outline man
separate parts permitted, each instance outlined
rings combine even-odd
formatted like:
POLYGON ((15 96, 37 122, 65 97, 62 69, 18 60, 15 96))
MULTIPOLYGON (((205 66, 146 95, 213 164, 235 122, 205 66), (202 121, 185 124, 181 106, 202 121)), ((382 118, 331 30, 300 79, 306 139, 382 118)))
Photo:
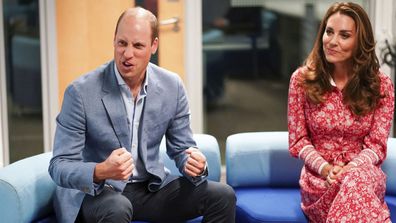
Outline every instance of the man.
POLYGON ((206 157, 200 152, 192 138, 189 119, 190 115, 186 94, 181 81, 177 75, 150 63, 150 56, 156 52, 158 45, 158 23, 156 17, 150 12, 142 8, 133 8, 125 11, 118 20, 114 39, 114 61, 104 65, 76 80, 66 89, 62 109, 57 118, 57 127, 53 152, 53 157, 50 162, 49 173, 58 186, 54 203, 57 217, 60 222, 128 222, 132 220, 143 220, 155 222, 179 222, 203 215, 203 222, 234 222, 235 208, 235 193, 229 186, 215 182, 207 181, 206 157), (159 159, 159 146, 164 134, 166 138, 167 153, 175 162, 184 177, 173 176, 168 173, 159 159))

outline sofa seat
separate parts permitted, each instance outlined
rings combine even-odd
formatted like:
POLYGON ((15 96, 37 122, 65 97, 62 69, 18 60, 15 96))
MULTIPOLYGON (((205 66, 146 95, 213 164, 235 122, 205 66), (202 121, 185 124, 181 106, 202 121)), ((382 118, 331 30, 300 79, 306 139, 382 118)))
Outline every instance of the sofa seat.
POLYGON ((248 222, 252 223, 271 222, 306 222, 306 219, 301 210, 300 203, 300 193, 298 189, 288 188, 272 188, 250 187, 245 188, 236 188, 235 190, 237 198, 237 211, 236 209, 237 222, 248 222))
MULTIPOLYGON (((52 216, 48 216, 43 219, 37 221, 34 223, 57 223, 56 218, 54 214, 50 215, 52 216)), ((187 223, 201 223, 203 218, 202 216, 194 219, 192 219, 186 222, 187 223)), ((133 221, 130 223, 148 223, 150 222, 138 221, 133 221)))
POLYGON ((387 196, 386 195, 385 200, 390 210, 391 214, 391 218, 392 222, 396 222, 396 196, 387 196))

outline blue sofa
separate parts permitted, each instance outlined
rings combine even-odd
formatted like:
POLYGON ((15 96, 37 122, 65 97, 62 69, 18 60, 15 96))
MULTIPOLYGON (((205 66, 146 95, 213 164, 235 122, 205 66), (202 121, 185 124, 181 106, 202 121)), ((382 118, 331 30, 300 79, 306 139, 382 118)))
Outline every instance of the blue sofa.
MULTIPOLYGON (((241 133, 229 136, 226 142, 226 169, 227 183, 234 188, 237 197, 236 222, 243 223, 276 222, 308 222, 300 208, 299 177, 303 162, 290 156, 288 150, 288 132, 253 132, 251 133, 241 133)), ((388 156, 383 165, 383 169, 388 176, 387 183, 386 201, 391 211, 392 222, 396 222, 396 175, 392 171, 396 170, 396 138, 390 138, 388 142, 388 156)))
MULTIPOLYGON (((53 196, 56 186, 48 174, 48 169, 49 161, 52 155, 51 153, 45 153, 21 160, 0 169, 0 222, 24 223, 28 222, 47 223, 51 223, 56 222, 52 204, 53 196)), ((195 134, 194 137, 198 146, 206 156, 208 161, 209 179, 215 181, 220 181, 221 169, 220 154, 217 140, 212 136, 204 134, 195 134)), ((172 173, 179 174, 174 162, 169 159, 165 152, 165 144, 162 143, 160 149, 165 165, 172 173)), ((202 218, 196 218, 187 222, 200 222, 202 218)))

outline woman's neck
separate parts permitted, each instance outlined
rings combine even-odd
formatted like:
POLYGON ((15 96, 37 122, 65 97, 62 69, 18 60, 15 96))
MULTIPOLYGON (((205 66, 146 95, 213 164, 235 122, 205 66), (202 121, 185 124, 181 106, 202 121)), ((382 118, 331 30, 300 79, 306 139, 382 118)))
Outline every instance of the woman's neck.
POLYGON ((334 68, 334 70, 332 74, 332 77, 338 89, 342 90, 344 88, 348 81, 349 80, 350 72, 349 66, 343 65, 335 65, 334 68))

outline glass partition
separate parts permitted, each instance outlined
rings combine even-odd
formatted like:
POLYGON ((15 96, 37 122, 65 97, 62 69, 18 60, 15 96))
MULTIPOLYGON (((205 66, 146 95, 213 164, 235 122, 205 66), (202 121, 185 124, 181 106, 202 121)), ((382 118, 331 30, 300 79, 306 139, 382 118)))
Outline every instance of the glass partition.
POLYGON ((40 51, 39 0, 2 0, 3 15, 6 79, 6 89, 8 126, 9 156, 10 163, 14 162, 20 159, 43 152, 43 139, 42 104, 41 70, 40 51))

